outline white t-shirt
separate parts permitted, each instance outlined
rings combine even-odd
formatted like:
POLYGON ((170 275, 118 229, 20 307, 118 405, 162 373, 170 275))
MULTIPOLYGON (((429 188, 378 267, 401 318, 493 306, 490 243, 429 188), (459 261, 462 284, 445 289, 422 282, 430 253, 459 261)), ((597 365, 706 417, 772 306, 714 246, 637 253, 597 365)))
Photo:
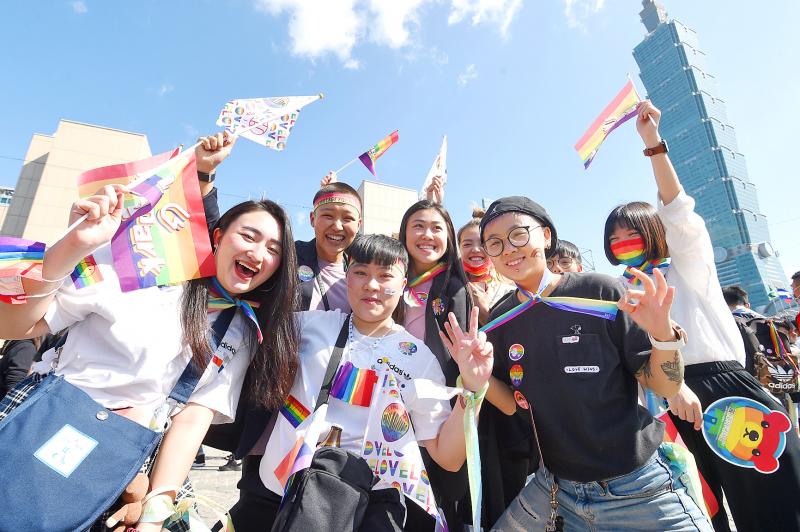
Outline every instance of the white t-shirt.
MULTIPOLYGON (((182 344, 182 329, 180 321, 180 302, 183 286, 154 287, 123 293, 111 264, 110 246, 104 246, 93 253, 103 281, 78 289, 68 278, 57 293, 44 317, 52 333, 70 327, 67 339, 59 356, 56 372, 105 407, 111 409, 134 407, 153 412, 163 404, 190 359, 189 349, 182 344)), ((249 325, 241 312, 237 312, 229 327, 225 341, 231 348, 218 350, 217 354, 222 356, 222 369, 210 363, 190 398, 191 402, 206 406, 216 412, 213 423, 233 422, 244 377, 252 356, 252 350, 249 346, 249 325)), ((49 373, 56 353, 50 349, 32 369, 39 373, 49 373)))
MULTIPOLYGON (((426 379, 445 386, 445 379, 435 355, 419 340, 403 329, 396 326, 398 330, 382 338, 373 350, 377 338, 363 336, 354 327, 353 341, 345 348, 340 365, 349 360, 356 368, 394 371, 397 376, 402 398, 409 413, 418 442, 437 438, 441 426, 448 418, 451 412, 450 401, 417 397, 413 385, 414 379, 426 379)), ((301 337, 299 352, 301 362, 290 394, 309 410, 313 410, 326 369, 342 326, 348 315, 338 310, 327 311, 305 311, 297 314, 301 337)), ((341 447, 360 455, 370 408, 351 405, 331 396, 329 400, 326 421, 320 437, 326 436, 331 424, 342 426, 341 447)), ((283 491, 273 472, 286 454, 279 449, 283 442, 294 442, 297 437, 292 426, 279 413, 268 441, 261 466, 261 477, 266 487, 280 495, 283 491)))

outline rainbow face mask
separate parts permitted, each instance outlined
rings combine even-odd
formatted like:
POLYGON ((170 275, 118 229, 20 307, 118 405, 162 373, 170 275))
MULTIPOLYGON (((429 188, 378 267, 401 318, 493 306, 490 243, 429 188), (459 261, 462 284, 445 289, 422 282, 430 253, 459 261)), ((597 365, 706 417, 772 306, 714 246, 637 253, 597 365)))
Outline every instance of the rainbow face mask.
POLYGON ((642 237, 629 238, 631 239, 620 240, 611 244, 610 248, 615 258, 627 266, 638 267, 644 263, 645 252, 644 242, 642 237))

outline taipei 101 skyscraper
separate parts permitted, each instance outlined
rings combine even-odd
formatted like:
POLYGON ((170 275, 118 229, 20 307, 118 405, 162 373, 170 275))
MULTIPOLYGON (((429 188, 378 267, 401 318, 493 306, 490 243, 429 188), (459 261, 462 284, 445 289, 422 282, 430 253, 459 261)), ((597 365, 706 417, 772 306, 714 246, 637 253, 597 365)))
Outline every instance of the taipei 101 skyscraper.
POLYGON ((669 144, 670 157, 686 192, 696 200, 696 211, 705 220, 714 248, 714 258, 721 286, 738 284, 748 292, 751 304, 755 309, 767 305, 775 288, 788 288, 788 282, 771 242, 766 217, 760 212, 756 187, 749 179, 744 156, 738 149, 735 128, 728 122, 725 102, 720 98, 715 79, 706 65, 706 55, 700 47, 696 32, 678 21, 669 18, 663 6, 655 0, 644 0, 640 17, 648 33, 632 53, 640 69, 640 77, 651 100, 663 113, 660 127, 661 135, 669 144))

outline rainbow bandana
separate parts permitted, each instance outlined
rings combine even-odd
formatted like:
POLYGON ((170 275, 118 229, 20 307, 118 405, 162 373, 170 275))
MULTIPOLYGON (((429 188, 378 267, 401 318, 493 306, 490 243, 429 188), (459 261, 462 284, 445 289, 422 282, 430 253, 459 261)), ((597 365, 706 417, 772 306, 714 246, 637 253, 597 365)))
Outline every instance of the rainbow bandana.
POLYGON ((237 307, 241 308, 247 318, 251 320, 256 328, 259 345, 263 340, 262 332, 256 316, 253 307, 258 308, 259 304, 255 302, 250 302, 232 297, 221 285, 216 277, 212 277, 212 283, 209 292, 208 306, 209 310, 221 310, 233 307, 237 307))
POLYGON ((439 263, 430 269, 409 282, 404 293, 404 299, 406 303, 412 306, 423 306, 427 303, 414 291, 414 287, 433 279, 440 274, 445 271, 447 267, 446 263, 439 263))
POLYGON ((492 279, 492 264, 490 260, 486 260, 483 265, 476 267, 472 266, 465 261, 462 261, 463 268, 468 275, 471 282, 490 282, 492 279))
MULTIPOLYGON (((666 273, 666 271, 669 267, 669 259, 659 259, 655 260, 650 260, 646 261, 637 268, 648 275, 652 275, 655 269, 659 269, 663 270, 662 273, 666 273)), ((641 285, 641 281, 632 273, 632 266, 628 266, 623 273, 623 276, 627 282, 634 286, 638 286, 641 285)))
POLYGON ((571 312, 585 314, 611 320, 615 320, 618 310, 617 303, 610 301, 571 297, 541 297, 541 292, 548 286, 554 275, 546 268, 537 291, 534 295, 518 286, 519 290, 529 299, 520 304, 481 327, 479 331, 488 332, 512 320, 528 309, 540 302, 550 307, 571 312))
POLYGON ((360 217, 361 207, 358 201, 350 194, 344 194, 335 192, 321 196, 314 202, 313 209, 314 210, 323 205, 334 203, 338 203, 348 205, 356 209, 360 217))

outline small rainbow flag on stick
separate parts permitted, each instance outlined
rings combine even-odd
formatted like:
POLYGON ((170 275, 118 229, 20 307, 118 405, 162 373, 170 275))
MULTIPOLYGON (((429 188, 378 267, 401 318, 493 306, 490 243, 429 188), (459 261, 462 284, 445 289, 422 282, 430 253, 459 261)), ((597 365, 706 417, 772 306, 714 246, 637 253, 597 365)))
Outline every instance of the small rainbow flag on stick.
POLYGON ((35 280, 41 280, 41 271, 44 257, 45 247, 44 243, 14 237, 0 236, 0 302, 18 304, 27 303, 22 284, 23 277, 35 280))
POLYGON ((399 130, 396 130, 384 138, 366 152, 358 157, 361 161, 372 174, 376 177, 376 172, 374 166, 375 161, 380 157, 394 144, 399 141, 399 130))
POLYGON ((574 146, 584 163, 584 167, 588 168, 602 143, 609 134, 620 125, 636 115, 636 108, 640 99, 630 78, 624 87, 595 120, 574 146))

